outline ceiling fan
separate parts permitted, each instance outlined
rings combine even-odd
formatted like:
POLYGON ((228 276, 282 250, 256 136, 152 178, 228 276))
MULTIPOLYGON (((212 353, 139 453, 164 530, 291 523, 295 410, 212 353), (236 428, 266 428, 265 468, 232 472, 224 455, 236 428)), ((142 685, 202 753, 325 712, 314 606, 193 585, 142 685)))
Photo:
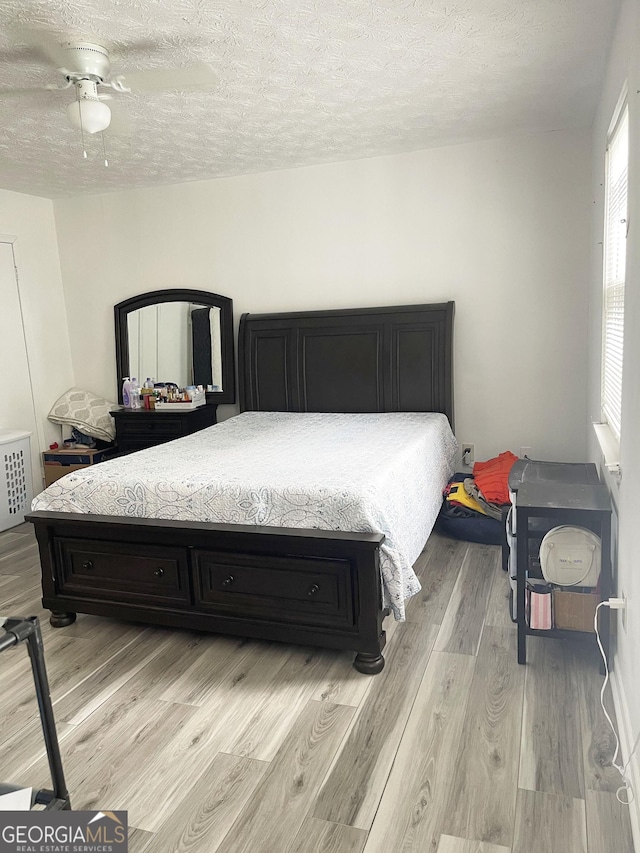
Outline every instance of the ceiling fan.
MULTIPOLYGON (((111 122, 111 110, 105 102, 113 97, 106 89, 119 93, 140 93, 162 91, 207 91, 216 88, 217 78, 210 66, 203 62, 184 67, 112 72, 109 46, 101 39, 89 36, 70 36, 43 30, 22 30, 19 39, 27 48, 19 48, 17 52, 21 57, 43 62, 54 67, 65 78, 58 83, 45 84, 37 89, 0 89, 0 96, 17 96, 40 90, 61 91, 74 88, 75 98, 67 107, 67 116, 71 126, 82 132, 93 134, 106 130, 111 122)), ((124 51, 148 50, 157 46, 145 43, 141 45, 128 45, 124 51)), ((116 56, 123 51, 118 50, 116 56)))

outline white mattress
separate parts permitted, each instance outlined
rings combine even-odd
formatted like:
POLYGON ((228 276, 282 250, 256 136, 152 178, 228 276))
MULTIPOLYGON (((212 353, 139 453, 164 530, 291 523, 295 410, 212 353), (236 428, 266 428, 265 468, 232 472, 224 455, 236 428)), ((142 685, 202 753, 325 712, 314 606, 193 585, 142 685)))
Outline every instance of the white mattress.
POLYGON ((380 553, 384 600, 398 620, 404 619, 404 601, 421 589, 412 567, 432 530, 442 499, 442 491, 452 472, 456 442, 445 415, 430 413, 342 414, 306 414, 248 412, 190 436, 67 474, 34 499, 31 509, 117 516, 383 533, 386 537, 380 553))

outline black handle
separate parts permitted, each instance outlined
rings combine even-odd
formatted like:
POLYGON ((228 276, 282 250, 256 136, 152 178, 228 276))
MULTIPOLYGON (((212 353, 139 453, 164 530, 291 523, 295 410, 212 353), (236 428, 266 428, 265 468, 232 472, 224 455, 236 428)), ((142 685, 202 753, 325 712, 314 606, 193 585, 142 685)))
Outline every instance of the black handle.
POLYGON ((309 588, 307 593, 309 597, 312 597, 316 595, 319 590, 319 586, 318 585, 314 583, 309 588))
POLYGON ((230 586, 235 580, 235 579, 233 575, 229 575, 222 583, 223 586, 230 586))
POLYGON ((83 562, 82 567, 82 568, 86 570, 90 570, 93 569, 94 565, 92 561, 91 560, 87 560, 83 562))
POLYGON ((159 567, 154 571, 154 575, 159 578, 163 577, 164 573, 164 569, 160 567, 159 567))

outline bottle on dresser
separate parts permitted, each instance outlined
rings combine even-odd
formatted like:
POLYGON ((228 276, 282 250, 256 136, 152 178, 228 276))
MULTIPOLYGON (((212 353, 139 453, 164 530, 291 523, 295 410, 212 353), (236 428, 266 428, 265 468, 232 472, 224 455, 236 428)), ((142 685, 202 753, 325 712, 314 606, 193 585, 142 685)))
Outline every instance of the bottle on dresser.
POLYGON ((131 380, 131 401, 130 408, 134 409, 138 409, 142 408, 142 405, 140 395, 140 386, 137 379, 134 376, 131 380))
POLYGON ((122 394, 123 406, 126 408, 131 408, 131 389, 132 391, 131 381, 129 377, 125 377, 123 381, 122 394))

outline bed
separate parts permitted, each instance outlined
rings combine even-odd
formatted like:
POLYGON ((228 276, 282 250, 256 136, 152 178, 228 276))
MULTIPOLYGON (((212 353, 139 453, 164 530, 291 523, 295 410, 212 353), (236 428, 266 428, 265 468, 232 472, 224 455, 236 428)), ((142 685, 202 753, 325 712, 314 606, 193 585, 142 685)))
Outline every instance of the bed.
POLYGON ((239 339, 242 415, 185 438, 67 476, 36 498, 28 519, 34 523, 41 556, 44 606, 52 611, 51 624, 59 628, 72 622, 78 612, 354 651, 357 670, 374 674, 384 667, 382 618, 389 608, 402 619, 404 599, 420 589, 411 567, 431 529, 453 457, 451 371, 453 303, 388 308, 242 316, 239 339), (301 475, 301 462, 306 451, 308 464, 301 475))

